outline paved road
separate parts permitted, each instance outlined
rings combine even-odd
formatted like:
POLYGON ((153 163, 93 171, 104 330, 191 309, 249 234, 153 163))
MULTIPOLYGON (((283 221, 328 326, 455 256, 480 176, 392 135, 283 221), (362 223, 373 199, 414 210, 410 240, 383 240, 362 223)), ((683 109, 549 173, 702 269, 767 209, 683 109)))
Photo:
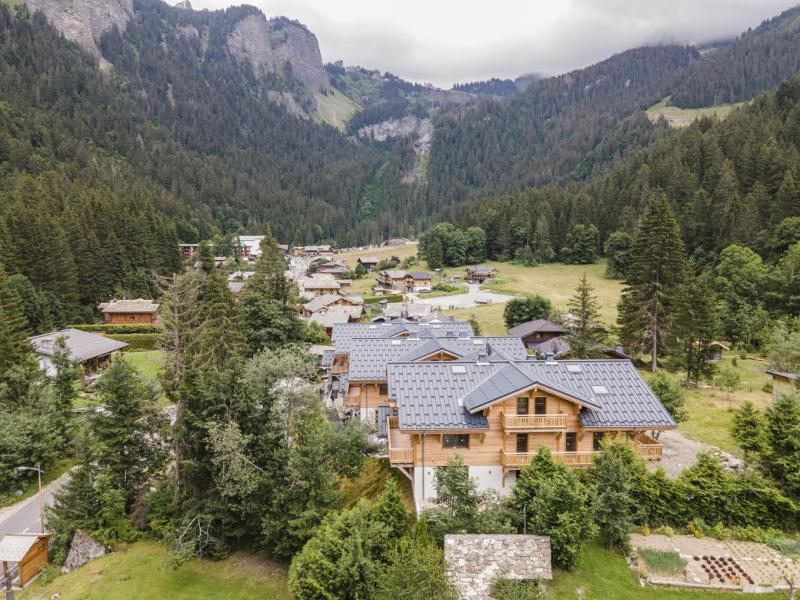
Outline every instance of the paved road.
POLYGON ((409 294, 409 298, 415 303, 426 304, 431 305, 434 310, 445 310, 463 308, 471 308, 481 304, 492 304, 505 303, 512 299, 513 296, 480 290, 479 284, 466 284, 468 288, 468 292, 464 294, 427 298, 423 295, 409 294))
MULTIPOLYGON (((7 508, 0 509, 0 539, 11 533, 40 532, 39 501, 39 494, 33 496, 7 508)), ((60 489, 67 481, 70 475, 66 473, 46 486, 43 491, 46 506, 52 504, 54 492, 60 489)))

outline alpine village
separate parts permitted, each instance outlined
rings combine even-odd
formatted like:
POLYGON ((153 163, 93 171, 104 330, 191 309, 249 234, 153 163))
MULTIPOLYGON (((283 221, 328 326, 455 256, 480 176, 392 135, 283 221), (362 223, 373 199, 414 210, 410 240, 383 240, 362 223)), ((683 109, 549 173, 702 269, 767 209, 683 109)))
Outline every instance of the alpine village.
MULTIPOLYGON (((613 45, 570 69, 442 86, 323 56, 317 36, 303 23, 247 5, 195 10, 188 0, 0 0, 0 589, 7 600, 490 600, 731 600, 752 593, 769 600, 800 598, 800 6, 698 45, 669 44, 667 34, 630 46, 626 18, 613 45)), ((717 17, 705 3, 677 3, 684 21, 717 17)), ((367 38, 384 32, 352 34, 366 63, 381 63, 367 38)), ((570 17, 586 26, 601 9, 575 2, 570 17)), ((442 71, 460 57, 441 55, 442 71)), ((650 12, 631 1, 632 17, 650 12)))

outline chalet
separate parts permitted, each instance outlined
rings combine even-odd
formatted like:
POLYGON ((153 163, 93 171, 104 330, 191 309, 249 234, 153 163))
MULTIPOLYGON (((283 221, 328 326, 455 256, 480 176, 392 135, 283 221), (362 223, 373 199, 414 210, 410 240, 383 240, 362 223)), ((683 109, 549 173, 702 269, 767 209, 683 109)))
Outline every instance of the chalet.
POLYGON ((317 313, 325 312, 335 306, 345 309, 350 313, 352 321, 358 321, 363 313, 364 306, 364 302, 362 298, 358 296, 343 296, 335 294, 326 294, 314 298, 303 306, 303 317, 310 317, 317 313))
POLYGON ((328 275, 315 275, 307 277, 301 281, 302 295, 308 298, 312 298, 329 294, 337 293, 341 286, 332 276, 328 275))
POLYGON ((772 376, 772 381, 773 399, 776 400, 784 395, 790 395, 800 390, 800 374, 771 370, 765 371, 772 376))
POLYGON ((483 283, 495 279, 498 274, 498 270, 491 267, 468 267, 465 269, 466 273, 465 279, 469 283, 483 283))
POLYGON ((181 253, 182 259, 187 260, 189 259, 199 251, 199 244, 180 243, 182 244, 178 244, 179 250, 181 253))
POLYGON ((432 291, 432 278, 429 272, 409 272, 406 277, 405 285, 407 291, 417 293, 427 293, 432 291))
POLYGON ((316 272, 320 274, 326 274, 330 275, 336 279, 338 279, 343 275, 350 271, 346 264, 336 261, 330 261, 318 265, 316 268, 316 272))
POLYGON ((538 344, 563 335, 566 331, 559 325, 545 319, 536 319, 513 327, 508 330, 508 335, 521 338, 522 342, 527 348, 532 349, 538 344))
POLYGON ((348 384, 343 400, 344 408, 359 416, 362 421, 376 423, 379 412, 387 412, 393 407, 388 398, 387 366, 391 363, 409 361, 417 362, 440 361, 454 361, 477 356, 482 353, 524 360, 526 352, 519 339, 507 337, 457 337, 453 335, 440 337, 413 335, 405 337, 381 338, 353 338, 346 343, 337 343, 332 359, 331 375, 346 376, 348 384))
MULTIPOLYGON (((48 546, 50 534, 43 533, 8 534, 0 540, 0 565, 2 569, 0 580, 8 578, 11 584, 23 588, 38 576, 48 559, 48 546)), ((6 590, 11 590, 11 586, 7 586, 6 590)), ((13 594, 6 596, 13 598, 13 594)))
POLYGON ((332 335, 333 327, 338 324, 350 323, 353 319, 353 314, 349 309, 354 307, 339 306, 335 306, 327 310, 314 313, 307 321, 317 323, 325 329, 326 335, 330 338, 332 335))
POLYGON ((363 256, 358 258, 357 263, 362 265, 367 272, 370 272, 375 269, 380 262, 379 258, 372 256, 363 256))
POLYGON ((406 291, 407 272, 403 270, 383 270, 377 275, 378 286, 393 291, 406 291))
MULTIPOLYGON (((550 354, 558 360, 572 358, 572 349, 567 336, 562 336, 536 343, 529 347, 537 357, 543 359, 550 354)), ((616 359, 633 360, 633 358, 625 353, 622 345, 617 345, 613 348, 602 344, 596 344, 591 349, 592 353, 597 355, 601 354, 610 359, 616 359)))
POLYGON ((418 321, 394 320, 388 323, 353 323, 334 328, 332 341, 338 346, 345 344, 350 340, 356 338, 391 338, 414 337, 443 337, 447 336, 470 337, 475 334, 470 323, 455 321, 448 317, 441 317, 436 316, 429 319, 422 319, 418 321))
POLYGON ((55 343, 58 338, 63 338, 71 360, 81 365, 86 375, 91 376, 106 367, 112 354, 126 348, 129 344, 96 334, 70 328, 30 337, 28 341, 33 348, 41 367, 49 377, 57 374, 51 358, 55 355, 55 343))
POLYGON ((98 309, 102 312, 105 322, 115 324, 151 324, 157 321, 159 304, 149 299, 139 299, 129 300, 127 299, 115 300, 98 305, 98 309))
POLYGON ((332 255, 332 245, 312 245, 310 246, 297 246, 293 248, 292 252, 294 256, 305 257, 328 256, 332 255))
POLYGON ((483 352, 478 357, 446 362, 398 361, 387 365, 387 401, 397 409, 397 416, 387 416, 390 463, 411 479, 418 507, 435 496, 434 478, 436 466, 444 466, 452 455, 460 454, 482 490, 492 489, 502 494, 509 493, 520 468, 528 463, 541 446, 551 448, 554 459, 576 467, 591 465, 605 438, 624 441, 647 460, 660 460, 663 448, 648 432, 676 428, 675 422, 630 361, 592 360, 581 361, 531 360, 510 360, 497 353, 493 356, 483 352))
POLYGON ((235 255, 244 259, 249 262, 256 262, 261 256, 261 242, 267 236, 261 235, 238 235, 235 241, 234 247, 235 255))

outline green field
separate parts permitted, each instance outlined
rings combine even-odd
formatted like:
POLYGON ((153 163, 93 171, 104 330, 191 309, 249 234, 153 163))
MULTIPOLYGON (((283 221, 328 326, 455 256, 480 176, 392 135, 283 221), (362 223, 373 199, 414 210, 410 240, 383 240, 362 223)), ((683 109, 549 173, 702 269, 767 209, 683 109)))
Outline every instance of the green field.
POLYGON ((354 102, 349 98, 334 88, 330 88, 327 95, 320 93, 316 93, 315 97, 318 102, 318 109, 313 115, 314 120, 318 122, 324 122, 335 127, 341 131, 344 131, 346 123, 354 113, 360 110, 360 106, 354 102))
POLYGON ((149 378, 154 379, 158 377, 159 372, 163 366, 164 359, 162 350, 150 350, 146 351, 131 351, 124 354, 125 359, 131 363, 135 367, 143 374, 149 378))
POLYGON ((253 555, 238 553, 223 561, 194 560, 175 570, 169 564, 163 545, 145 540, 134 544, 123 550, 106 555, 66 575, 59 576, 47 585, 37 582, 16 597, 21 600, 47 600, 58 593, 61 600, 148 600, 155 599, 188 600, 288 600, 290 596, 286 584, 286 567, 253 555))
MULTIPOLYGON (((333 259, 339 261, 345 261, 351 270, 355 269, 358 258, 362 256, 377 257, 379 260, 388 259, 394 256, 402 260, 416 255, 417 249, 417 243, 410 243, 402 246, 392 247, 381 247, 363 250, 359 250, 340 252, 334 255, 333 259)), ((342 293, 364 295, 370 293, 372 288, 376 285, 376 273, 370 273, 361 279, 353 280, 352 285, 348 288, 343 288, 342 293)), ((421 265, 418 270, 422 270, 427 267, 421 265)))
POLYGON ((721 119, 725 118, 733 109, 745 105, 746 101, 734 104, 728 104, 710 107, 686 109, 668 105, 669 96, 651 107, 646 112, 651 121, 655 122, 662 116, 667 120, 672 127, 684 127, 689 125, 697 119, 704 116, 710 116, 714 115, 721 119))

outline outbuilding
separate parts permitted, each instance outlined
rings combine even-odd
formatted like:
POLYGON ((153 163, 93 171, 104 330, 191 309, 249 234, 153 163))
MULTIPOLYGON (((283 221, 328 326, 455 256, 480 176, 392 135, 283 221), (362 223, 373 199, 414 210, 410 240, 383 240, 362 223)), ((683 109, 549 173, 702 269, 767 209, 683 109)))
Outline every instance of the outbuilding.
POLYGON ((48 558, 48 542, 50 535, 46 533, 27 533, 23 534, 8 534, 0 542, 0 561, 4 578, 10 577, 13 584, 23 588, 39 575, 48 558))

